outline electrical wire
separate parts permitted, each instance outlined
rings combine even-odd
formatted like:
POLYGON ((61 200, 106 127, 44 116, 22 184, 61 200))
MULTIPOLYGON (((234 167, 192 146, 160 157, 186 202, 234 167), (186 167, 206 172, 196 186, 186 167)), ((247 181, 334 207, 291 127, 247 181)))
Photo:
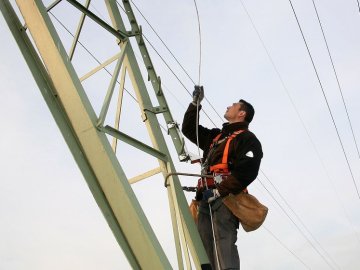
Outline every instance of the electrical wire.
POLYGON ((270 54, 270 53, 263 40, 248 10, 242 0, 240 1, 246 14, 262 45, 268 57, 270 62, 274 69, 289 100, 292 105, 301 124, 306 133, 309 140, 316 154, 325 173, 329 182, 332 186, 337 199, 343 211, 344 215, 357 238, 360 243, 360 240, 357 232, 356 232, 354 224, 351 221, 342 201, 340 199, 341 196, 338 194, 338 190, 335 186, 334 182, 330 176, 328 171, 322 158, 321 157, 319 152, 316 146, 314 141, 311 136, 309 130, 308 130, 294 101, 274 61, 270 54))
POLYGON ((280 243, 282 247, 283 247, 288 251, 300 262, 308 269, 311 269, 306 263, 291 250, 273 233, 264 225, 262 225, 262 229, 263 227, 274 239, 280 243))
MULTIPOLYGON (((163 62, 168 68, 178 81, 190 96, 192 96, 191 92, 190 92, 184 84, 176 74, 171 68, 165 60, 156 49, 144 34, 143 35, 144 39, 146 40, 151 47, 153 49, 163 62)), ((216 125, 212 119, 210 117, 205 111, 203 111, 206 116, 212 124, 216 127, 216 125)))
MULTIPOLYGON (((79 41, 79 44, 89 53, 90 53, 95 60, 100 64, 101 64, 93 55, 92 53, 88 51, 86 47, 79 41)), ((199 85, 200 85, 201 67, 201 57, 200 55, 199 67, 199 85)), ((54 15, 50 12, 53 17, 67 30, 67 29, 54 15)), ((129 95, 133 97, 136 102, 138 101, 125 89, 128 93, 129 95)), ((295 254, 288 249, 288 251, 289 251, 299 259, 295 254)), ((104 69, 111 75, 111 74, 105 67, 104 69)), ((199 35, 200 33, 200 24, 199 26, 199 35)), ((200 46, 200 53, 201 55, 201 44, 200 46)), ((272 233, 270 234, 272 234, 274 238, 276 238, 272 233)), ((194 0, 195 5, 196 5, 196 1, 194 0)), ((70 32, 69 30, 68 32, 73 36, 70 32)), ((301 260, 300 261, 306 266, 301 260)), ((201 42, 201 37, 200 39, 200 44, 201 42)), ((265 175, 264 175, 265 177, 267 176, 265 175)), ((150 43, 148 40, 147 41, 150 43)), ((198 133, 197 136, 198 138, 198 133)), ((279 241, 278 238, 277 240, 279 241)), ((281 242, 280 243, 283 245, 281 242)), ((268 230, 267 228, 266 230, 268 230)), ((198 11, 197 12, 198 14, 198 11)), ((197 120, 198 122, 198 119, 197 120)))
POLYGON ((266 187, 258 177, 257 179, 261 185, 268 193, 271 197, 281 209, 283 212, 289 219, 295 227, 306 240, 310 245, 316 252, 324 261, 327 265, 333 269, 334 269, 333 265, 331 265, 325 257, 318 249, 310 240, 301 229, 293 219, 287 212, 284 208, 275 197, 266 187))
MULTIPOLYGON (((150 26, 153 30, 154 31, 155 31, 151 25, 150 25, 148 21, 143 15, 140 10, 136 7, 137 9, 140 13, 150 26)), ((169 48, 164 44, 164 43, 162 39, 161 39, 157 33, 156 34, 163 43, 167 49, 169 48)), ((199 143, 198 140, 198 132, 197 135, 197 144, 199 143)), ((189 74, 185 71, 185 72, 187 75, 189 74)), ((198 114, 197 116, 197 122, 198 120, 198 114)), ((200 150, 198 150, 199 152, 199 156, 200 154, 200 150)), ((200 31, 200 26, 199 28, 199 33, 200 31)), ((178 62, 177 58, 176 61, 178 62)), ((318 242, 317 243, 321 246, 318 242)), ((196 1, 195 4, 196 6, 196 1)), ((171 54, 173 55, 172 52, 171 54)), ((313 238, 315 239, 314 236, 313 238)), ((200 78, 200 76, 198 77, 200 78)), ((200 79, 198 80, 200 81, 200 79)), ((199 83, 200 86, 200 82, 199 83)), ((271 57, 270 58, 271 60, 271 57)), ((200 68, 199 69, 200 71, 200 68)), ((200 72, 199 73, 200 75, 200 72)))
MULTIPOLYGON (((197 141, 198 139, 198 133, 197 135, 197 141)), ((148 38, 147 41, 149 42, 148 38)), ((138 11, 140 12, 139 9, 138 11)), ((313 238, 315 239, 314 236, 313 238)), ((318 242, 317 243, 320 245, 318 242)), ((153 49, 154 49, 154 48, 153 47, 153 49)), ((160 54, 159 55, 160 57, 160 54)), ((199 75, 199 77, 200 77, 200 76, 199 75)), ((200 84, 200 83, 199 82, 199 84, 200 84)), ((198 119, 197 120, 198 122, 198 119)), ((198 141, 197 142, 198 144, 198 141)), ((303 224, 303 226, 304 226, 304 225, 303 224)), ((305 226, 305 228, 306 228, 306 227, 305 226)), ((311 234, 311 233, 310 232, 310 234, 311 234)), ((325 252, 326 252, 326 251, 325 250, 325 252)))
POLYGON ((314 0, 312 0, 313 4, 316 14, 321 30, 324 41, 325 42, 330 61, 331 61, 332 68, 334 72, 335 77, 337 82, 338 88, 341 95, 342 100, 346 113, 349 124, 353 138, 356 148, 359 160, 360 158, 360 154, 357 142, 355 136, 353 128, 348 111, 341 86, 340 83, 332 56, 330 52, 330 49, 327 40, 318 12, 316 5, 314 0))
POLYGON ((360 11, 360 4, 359 0, 357 0, 357 2, 359 13, 360 11))
MULTIPOLYGON (((89 51, 86 47, 86 46, 81 43, 79 39, 78 42, 81 46, 97 63, 101 65, 101 63, 94 55, 94 54, 89 51)), ((54 15, 50 10, 49 12, 58 23, 73 37, 74 37, 74 33, 73 35, 70 30, 54 15)), ((124 87, 124 91, 125 90, 127 94, 129 94, 136 103, 138 103, 137 99, 124 87)), ((112 77, 113 75, 106 67, 102 68, 112 77)), ((166 128, 162 125, 159 122, 160 127, 166 132, 168 132, 166 128)), ((116 80, 119 85, 121 83, 117 80, 116 80)))
POLYGON ((184 67, 183 66, 178 59, 170 49, 167 45, 154 28, 150 23, 149 21, 144 15, 133 0, 131 0, 132 3, 141 16, 149 26, 167 50, 177 63, 183 71, 192 82, 195 86, 196 83, 195 82, 184 67))
MULTIPOLYGON (((154 51, 169 70, 174 76, 181 85, 190 96, 192 96, 191 92, 189 91, 185 85, 180 79, 170 66, 161 55, 155 47, 150 41, 143 33, 142 35, 146 41, 154 51)), ((207 113, 204 111, 203 111, 205 115, 214 126, 217 127, 217 126, 207 113)), ((120 7, 122 11, 126 13, 126 12, 122 6, 116 1, 118 6, 120 7)))
POLYGON ((358 187, 355 180, 346 152, 342 141, 334 118, 328 101, 322 84, 315 64, 308 45, 303 32, 299 21, 293 5, 291 0, 289 0, 289 1, 298 26, 302 36, 304 42, 313 67, 318 81, 324 98, 334 126, 338 138, 345 158, 346 160, 347 165, 352 178, 353 183, 355 187, 358 197, 360 200, 360 195, 358 187))
MULTIPOLYGON (((150 28, 155 34, 173 58, 183 71, 190 80, 194 85, 196 84, 192 77, 190 76, 188 72, 180 62, 173 52, 170 49, 155 29, 136 4, 133 0, 131 0, 132 3, 141 16, 149 26, 150 28)), ((217 115, 222 122, 224 122, 224 120, 222 116, 220 116, 220 115, 206 96, 204 98, 205 100, 210 106, 217 115)))
MULTIPOLYGON (((60 25, 73 37, 76 37, 71 32, 51 11, 49 12, 60 25)), ((78 42, 85 51, 100 65, 102 64, 84 45, 78 39, 78 42)), ((136 103, 138 103, 137 99, 126 89, 124 87, 124 89, 132 98, 136 103)), ((105 67, 103 68, 112 78, 112 75, 110 71, 105 67)), ((120 84, 118 81, 117 79, 117 83, 120 84)))
POLYGON ((329 254, 322 246, 319 242, 314 236, 308 228, 304 223, 300 217, 294 210, 287 201, 277 188, 275 186, 272 182, 263 171, 264 170, 260 170, 264 177, 265 177, 272 187, 290 210, 299 221, 306 231, 311 237, 318 245, 321 249, 327 256, 331 261, 338 269, 340 268, 338 265, 329 254))

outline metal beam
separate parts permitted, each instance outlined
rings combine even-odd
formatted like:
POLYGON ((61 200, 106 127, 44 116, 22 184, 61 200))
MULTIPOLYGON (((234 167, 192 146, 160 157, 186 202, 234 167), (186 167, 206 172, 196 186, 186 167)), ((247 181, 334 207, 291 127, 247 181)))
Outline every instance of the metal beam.
MULTIPOLYGON (((117 107, 115 118, 115 122, 114 125, 115 129, 119 130, 121 114, 122 110, 122 105, 125 82, 126 68, 126 67, 127 66, 123 65, 121 73, 120 85, 118 98, 117 107)), ((116 153, 117 145, 117 140, 114 136, 112 143, 112 147, 115 153, 116 153)))
POLYGON ((96 176, 92 170, 89 162, 84 155, 82 149, 77 140, 76 135, 66 114, 58 99, 56 90, 51 80, 48 75, 46 70, 34 47, 23 28, 20 21, 8 0, 0 1, 0 9, 5 19, 30 70, 48 107, 66 142, 74 158, 87 182, 96 201, 114 235, 116 240, 122 248, 124 253, 127 257, 129 262, 133 269, 141 269, 131 249, 112 209, 108 201, 97 180, 96 176))
POLYGON ((168 161, 168 156, 165 154, 139 141, 124 133, 109 126, 104 126, 106 127, 99 127, 100 130, 116 138, 133 146, 138 149, 147 153, 165 162, 168 161))
POLYGON ((130 248, 125 250, 125 254, 134 269, 171 269, 171 266, 156 237, 120 165, 104 133, 99 131, 96 126, 97 117, 88 99, 62 44, 41 1, 37 0, 17 0, 17 3, 34 40, 50 78, 63 114, 67 117, 72 133, 65 136, 73 136, 73 140, 81 151, 76 155, 82 155, 87 164, 78 163, 93 194, 104 193, 106 205, 98 204, 104 213, 110 207, 121 231, 117 231, 125 237, 117 239, 121 245, 130 248), (95 179, 89 178, 90 173, 95 179))
POLYGON ((81 77, 80 76, 80 81, 82 82, 97 72, 113 62, 118 59, 120 58, 123 53, 122 51, 111 57, 107 60, 98 66, 87 73, 81 77))
POLYGON ((161 168, 159 167, 154 169, 153 169, 137 176, 130 178, 129 181, 130 184, 133 184, 140 181, 145 179, 162 172, 161 168))
MULTIPOLYGON (((74 36, 74 39, 71 47, 69 51, 69 56, 70 60, 72 60, 75 50, 80 34, 87 14, 83 13, 80 18, 78 26, 76 32, 74 36)), ((91 0, 87 0, 85 4, 85 8, 88 9, 91 0)))
MULTIPOLYGON (((180 181, 177 175, 172 175, 169 179, 168 194, 172 197, 168 199, 179 209, 178 214, 171 217, 177 217, 177 221, 172 222, 178 226, 183 226, 182 230, 188 246, 191 252, 196 269, 200 269, 205 265, 209 266, 209 261, 196 226, 190 213, 187 201, 184 195, 180 181)), ((128 73, 135 91, 141 111, 147 110, 151 110, 153 107, 134 53, 130 43, 129 44, 124 62, 128 69, 128 73)), ((161 132, 156 115, 152 113, 148 113, 145 123, 147 127, 154 147, 169 157, 169 161, 165 163, 159 160, 159 164, 162 169, 164 178, 170 173, 175 172, 175 168, 170 156, 165 140, 161 132)), ((115 0, 105 0, 114 28, 124 31, 125 27, 115 0)), ((183 155, 184 147, 179 133, 175 124, 170 131, 173 141, 176 146, 179 155, 183 155)), ((154 90, 158 98, 160 106, 168 108, 165 98, 153 84, 154 90)), ((129 4, 129 0, 123 0, 124 5, 129 4)), ((137 24, 135 20, 130 20, 132 25, 137 24)), ((166 118, 168 126, 172 120, 166 118)), ((168 118, 172 115, 165 112, 168 118)), ((141 44, 139 44, 140 49, 141 51, 141 44)), ((144 58, 149 57, 147 54, 144 58)), ((139 41, 137 36, 138 44, 139 41)))
POLYGON ((99 116, 98 122, 98 126, 102 126, 104 122, 110 103, 114 90, 116 82, 120 72, 121 67, 126 51, 126 46, 128 42, 129 41, 125 41, 125 43, 118 60, 113 73, 104 102, 99 116))
POLYGON ((75 0, 67 0, 67 1, 97 23, 109 32, 119 39, 123 41, 128 37, 132 35, 130 35, 122 31, 118 31, 113 28, 109 25, 103 20, 92 12, 87 8, 79 3, 75 0))
MULTIPOLYGON (((123 4, 126 12, 125 12, 131 24, 132 31, 135 33, 140 33, 140 34, 135 37, 141 53, 142 58, 147 69, 149 80, 150 80, 156 95, 160 107, 165 108, 169 108, 166 100, 162 90, 160 77, 157 75, 156 71, 152 62, 145 43, 141 34, 141 30, 140 26, 138 25, 129 0, 123 0, 123 4)), ((163 114, 165 121, 168 126, 168 132, 172 139, 174 145, 177 151, 180 161, 185 161, 189 159, 187 151, 185 149, 185 144, 184 139, 181 134, 178 126, 172 116, 170 110, 167 109, 163 114)))

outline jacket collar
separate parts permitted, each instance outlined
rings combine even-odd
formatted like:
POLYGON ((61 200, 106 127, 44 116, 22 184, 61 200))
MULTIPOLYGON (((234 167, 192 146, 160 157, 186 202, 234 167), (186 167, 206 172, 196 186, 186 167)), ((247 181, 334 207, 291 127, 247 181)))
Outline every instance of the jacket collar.
POLYGON ((236 122, 234 123, 225 123, 223 124, 222 133, 227 135, 234 132, 238 130, 247 130, 249 125, 249 123, 245 122, 236 122))

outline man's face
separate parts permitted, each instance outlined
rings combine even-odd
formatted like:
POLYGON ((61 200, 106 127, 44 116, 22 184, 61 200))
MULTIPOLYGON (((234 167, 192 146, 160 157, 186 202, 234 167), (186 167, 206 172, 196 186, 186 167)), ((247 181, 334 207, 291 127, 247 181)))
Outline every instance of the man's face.
POLYGON ((238 103, 234 103, 230 106, 228 106, 226 111, 224 115, 224 117, 227 121, 232 122, 236 121, 238 118, 240 111, 241 107, 241 103, 237 102, 238 103))

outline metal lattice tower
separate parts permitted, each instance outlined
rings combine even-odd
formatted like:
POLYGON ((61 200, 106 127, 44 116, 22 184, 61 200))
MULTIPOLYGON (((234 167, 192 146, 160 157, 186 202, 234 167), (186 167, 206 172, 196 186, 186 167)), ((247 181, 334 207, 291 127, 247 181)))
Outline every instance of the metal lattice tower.
POLYGON ((123 19, 118 8, 117 1, 104 0, 112 23, 108 24, 89 10, 90 0, 83 5, 73 0, 64 1, 70 7, 79 11, 79 22, 70 51, 66 52, 65 47, 56 30, 47 12, 61 1, 56 1, 46 8, 41 0, 17 0, 16 2, 25 23, 25 27, 8 0, 1 0, 0 9, 56 122, 78 165, 95 199, 114 235, 133 269, 172 269, 169 260, 160 245, 131 187, 131 183, 159 173, 167 180, 167 189, 179 269, 191 268, 191 259, 196 269, 200 269, 209 263, 205 251, 190 213, 178 176, 174 175, 175 169, 157 118, 158 113, 163 115, 170 135, 180 160, 187 160, 184 142, 177 125, 173 119, 162 90, 160 78, 156 73, 142 36, 141 29, 138 25, 128 0, 122 0, 131 29, 126 29, 123 19), (72 61, 85 18, 91 18, 92 22, 97 24, 114 36, 113 42, 118 45, 118 53, 80 77, 77 73, 72 61), (150 146, 126 134, 119 129, 119 124, 126 75, 129 77, 145 124, 152 143, 150 146), (132 179, 128 179, 115 154, 118 139, 148 154, 158 161, 159 166, 132 179), (115 61, 116 63, 100 112, 97 114, 85 91, 83 82, 115 61), (134 39, 139 48, 150 81, 159 106, 153 105, 130 40, 134 39), (120 76, 120 86, 114 125, 104 125, 110 104, 114 98, 114 89, 120 76), (113 137, 111 145, 108 136, 113 137), (192 254, 190 259, 187 250, 192 254), (27 33, 31 34, 31 40, 27 33))

